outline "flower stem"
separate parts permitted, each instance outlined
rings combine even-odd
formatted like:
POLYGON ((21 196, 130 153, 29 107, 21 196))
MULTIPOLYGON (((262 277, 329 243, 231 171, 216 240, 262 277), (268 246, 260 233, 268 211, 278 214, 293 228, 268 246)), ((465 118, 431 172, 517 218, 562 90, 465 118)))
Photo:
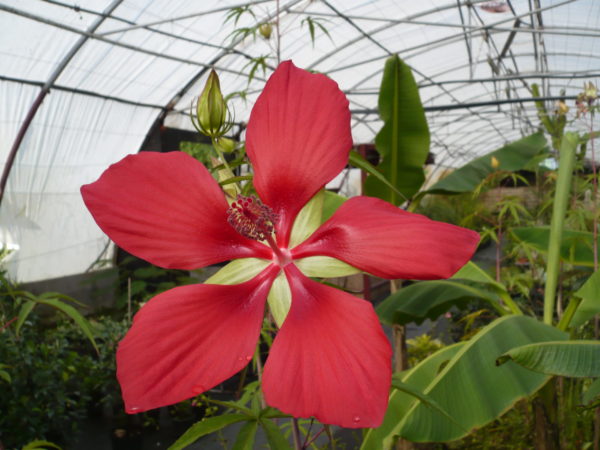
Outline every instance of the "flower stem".
POLYGON ((294 418, 292 418, 292 432, 294 445, 294 449, 297 450, 302 450, 303 448, 300 441, 300 432, 298 423, 298 419, 294 418))
POLYGON ((558 175, 551 222, 547 266, 546 275, 547 273, 544 297, 544 323, 552 325, 554 315, 557 285, 559 271, 560 257, 560 252, 562 237, 565 215, 571 188, 571 183, 575 156, 575 152, 579 139, 578 135, 574 133, 566 133, 563 138, 561 143, 558 175))
POLYGON ((18 316, 15 316, 0 327, 0 331, 2 331, 7 328, 14 322, 18 319, 18 316))

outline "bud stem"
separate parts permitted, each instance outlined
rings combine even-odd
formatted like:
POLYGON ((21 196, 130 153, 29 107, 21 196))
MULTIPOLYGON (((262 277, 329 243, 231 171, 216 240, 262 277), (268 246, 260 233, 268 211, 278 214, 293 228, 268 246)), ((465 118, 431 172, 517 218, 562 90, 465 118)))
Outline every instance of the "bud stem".
MULTIPOLYGON (((235 175, 234 174, 226 159, 226 158, 222 151, 220 151, 218 146, 217 139, 213 138, 212 137, 212 141, 213 147, 214 149, 217 154, 218 159, 222 162, 227 170, 233 175, 235 175)), ((241 188, 236 181, 235 183, 234 183, 236 187, 238 192, 241 192, 241 188)))

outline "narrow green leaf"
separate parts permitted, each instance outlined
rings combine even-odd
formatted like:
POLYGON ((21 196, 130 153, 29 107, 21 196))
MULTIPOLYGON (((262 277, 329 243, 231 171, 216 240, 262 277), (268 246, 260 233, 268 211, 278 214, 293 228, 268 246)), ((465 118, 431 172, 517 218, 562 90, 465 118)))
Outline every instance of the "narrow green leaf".
MULTIPOLYGON (((569 264, 593 267, 593 237, 592 233, 579 231, 563 230, 562 237, 560 241, 560 260, 569 264)), ((529 245, 536 250, 547 255, 550 239, 550 228, 546 226, 538 227, 515 227, 510 230, 511 236, 515 239, 529 245)), ((598 241, 600 245, 600 236, 598 241)))
POLYGON ((406 196, 392 184, 388 181, 382 173, 378 171, 376 167, 372 165, 358 153, 352 150, 349 154, 349 163, 355 167, 360 169, 372 176, 376 178, 382 183, 397 194, 404 201, 408 200, 406 196))
POLYGON ((245 403, 239 400, 235 402, 222 401, 207 397, 206 400, 211 403, 222 406, 229 409, 234 410, 246 415, 247 419, 255 417, 254 412, 250 409, 242 405, 245 403))
POLYGON ((265 432, 270 449, 277 450, 291 450, 291 446, 280 428, 272 421, 263 417, 260 422, 265 432))
POLYGON ((254 447, 254 443, 256 434, 258 427, 258 421, 252 420, 242 426, 233 445, 232 450, 252 450, 254 447))
POLYGON ((11 382, 11 378, 10 374, 6 371, 4 370, 0 370, 0 378, 10 384, 11 382))
POLYGON ((591 275, 588 279, 574 295, 582 299, 570 323, 570 327, 577 327, 582 325, 596 315, 600 313, 600 269, 591 275))
POLYGON ((219 430, 231 424, 238 422, 247 420, 248 416, 241 414, 227 414, 206 418, 190 427, 176 442, 169 447, 169 450, 182 450, 204 436, 219 430))
POLYGON ((502 290, 506 290, 504 286, 493 279, 489 274, 476 264, 471 261, 469 261, 457 272, 450 279, 459 279, 472 281, 488 285, 493 286, 498 289, 502 290))
POLYGON ((568 341, 566 342, 547 342, 523 345, 509 350, 498 358, 497 363, 502 364, 510 360, 530 370, 544 374, 569 377, 600 377, 600 341, 568 341))
POLYGON ((235 176, 219 182, 219 185, 224 186, 229 184, 236 183, 241 181, 245 181, 252 180, 254 176, 250 175, 245 175, 241 176, 235 176))
POLYGON ((396 191, 391 189, 377 177, 369 176, 365 183, 365 193, 391 202, 397 205, 403 202, 405 198, 411 198, 419 189, 425 180, 424 167, 429 151, 430 136, 426 118, 417 87, 410 68, 395 54, 387 59, 384 69, 378 104, 380 116, 384 123, 375 140, 376 147, 383 160, 377 167, 381 174, 398 190, 402 192, 403 196, 399 196, 396 191))
POLYGON ((74 307, 56 299, 37 299, 37 302, 51 306, 65 314, 76 323, 91 343, 98 354, 100 353, 94 338, 92 329, 89 323, 74 307))
POLYGON ((35 306, 36 302, 30 300, 26 300, 21 307, 19 311, 18 318, 15 327, 15 331, 18 337, 21 328, 29 315, 35 306))
POLYGON ((22 450, 42 450, 50 448, 61 450, 62 450, 60 446, 51 442, 43 440, 35 440, 22 447, 22 450))
POLYGON ((514 142, 474 160, 462 167, 452 172, 447 176, 433 185, 427 192, 437 194, 455 194, 473 191, 485 178, 496 170, 513 171, 524 169, 532 159, 547 151, 547 143, 543 133, 539 132, 514 142), (500 165, 496 168, 492 167, 492 158, 496 159, 500 165))

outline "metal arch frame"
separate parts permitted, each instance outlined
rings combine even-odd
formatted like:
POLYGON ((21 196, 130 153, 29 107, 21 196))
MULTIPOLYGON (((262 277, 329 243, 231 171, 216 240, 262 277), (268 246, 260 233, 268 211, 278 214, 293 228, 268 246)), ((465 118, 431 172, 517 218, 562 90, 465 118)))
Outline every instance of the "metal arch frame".
MULTIPOLYGON (((244 52, 233 48, 202 41, 178 35, 161 30, 155 29, 148 25, 136 26, 135 22, 111 14, 110 19, 132 25, 130 28, 126 28, 119 30, 123 32, 135 29, 143 28, 154 33, 166 36, 174 39, 199 45, 222 50, 226 48, 229 52, 237 54, 250 60, 252 57, 244 52)), ((87 14, 96 15, 102 14, 96 11, 67 4, 57 0, 42 0, 45 2, 54 5, 70 9, 81 11, 87 14)), ((98 36, 105 36, 113 33, 112 31, 108 33, 99 33, 98 36)), ((255 3, 261 3, 273 0, 259 0, 255 3)), ((194 16, 204 15, 204 13, 197 14, 194 16)), ((218 11, 222 10, 220 7, 218 11)), ((170 19, 172 22, 174 19, 170 19)))
MULTIPOLYGON (((442 44, 440 47, 456 41, 457 40, 463 40, 463 32, 446 36, 442 38, 417 45, 407 49, 403 49, 400 53, 405 53, 411 51, 418 50, 424 47, 434 46, 436 44, 442 44)), ((360 36, 352 40, 347 41, 344 45, 337 47, 334 51, 330 52, 311 64, 308 68, 312 69, 340 51, 348 47, 365 38, 365 36, 360 36)), ((515 19, 529 16, 533 12, 529 11, 517 16, 512 16, 507 19, 503 19, 484 26, 477 27, 469 31, 470 34, 478 31, 492 30, 497 25, 514 21, 515 19)), ((338 67, 334 70, 329 70, 328 73, 333 73, 333 72, 355 67, 359 65, 381 60, 382 56, 361 61, 348 65, 342 67, 338 67)), ((564 1, 539 9, 540 12, 552 9, 575 2, 577 0, 564 0, 564 1)), ((389 29, 393 23, 390 23, 370 31, 368 36, 372 36, 378 33, 389 29)), ((426 13, 420 13, 418 16, 422 16, 426 13)), ((454 3, 451 7, 457 7, 454 3)), ((409 17, 417 16, 415 15, 409 17)))
MULTIPOLYGON (((194 85, 206 72, 210 67, 216 67, 217 62, 229 54, 230 54, 230 50, 244 40, 241 36, 233 41, 229 47, 223 49, 223 51, 218 55, 214 57, 208 65, 204 67, 191 78, 189 80, 184 87, 175 94, 163 109, 162 113, 158 116, 148 131, 145 141, 147 140, 155 127, 163 121, 169 111, 173 111, 175 105, 194 85)), ((286 9, 304 0, 290 0, 284 9, 286 9)), ((268 15, 263 19, 266 21, 271 20, 277 13, 276 11, 274 14, 268 15)), ((266 82, 267 81, 259 77, 255 77, 255 78, 266 82)), ((142 145, 143 148, 144 143, 142 145)))
MULTIPOLYGON (((353 21, 342 14, 336 9, 326 0, 322 0, 326 5, 336 13, 343 19, 349 23, 360 32, 362 36, 363 36, 371 41, 383 50, 390 55, 395 54, 377 41, 369 34, 368 34, 354 23, 353 21)), ((419 75, 424 78, 434 82, 431 78, 414 68, 412 70, 419 75)), ((453 100, 458 101, 447 89, 442 86, 440 88, 445 91, 453 100)), ((490 121, 487 122, 501 135, 500 131, 496 129, 494 124, 490 121)), ((482 117, 483 120, 488 120, 486 119, 482 117)))
MULTIPOLYGON (((119 47, 161 58, 186 64, 206 68, 210 67, 208 64, 190 60, 150 50, 137 46, 106 38, 87 31, 83 31, 73 27, 33 14, 0 4, 0 11, 4 11, 65 30, 77 34, 84 36, 87 40, 91 38, 119 47)), ((237 75, 246 75, 241 72, 224 67, 219 67, 219 70, 237 75)), ((264 81, 267 81, 259 77, 254 78, 264 81)))
POLYGON ((18 131, 10 150, 0 179, 0 205, 4 196, 8 179, 16 158, 17 153, 26 134, 31 124, 43 101, 57 79, 67 66, 72 59, 88 40, 93 33, 119 5, 124 0, 114 0, 90 26, 86 34, 81 36, 65 56, 44 84, 30 108, 18 131))

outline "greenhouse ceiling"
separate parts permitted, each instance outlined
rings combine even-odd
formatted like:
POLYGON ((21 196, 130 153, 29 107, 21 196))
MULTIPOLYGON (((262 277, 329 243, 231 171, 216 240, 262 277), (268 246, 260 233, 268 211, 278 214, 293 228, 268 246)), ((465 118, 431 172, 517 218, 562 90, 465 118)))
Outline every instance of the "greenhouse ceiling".
POLYGON ((437 167, 455 167, 537 129, 539 122, 530 86, 537 82, 550 110, 561 97, 571 105, 586 81, 596 82, 600 73, 600 2, 592 0, 415 1, 383 0, 264 0, 249 2, 226 0, 0 0, 0 98, 0 159, 3 164, 0 228, 3 244, 14 250, 7 264, 10 275, 20 281, 34 281, 84 272, 105 253, 108 241, 85 210, 79 192, 80 185, 94 181, 108 165, 140 149, 150 131, 160 126, 192 130, 189 112, 193 99, 199 94, 211 67, 218 71, 224 93, 245 92, 231 99, 236 122, 243 125, 267 78, 280 60, 292 59, 297 66, 325 73, 337 81, 350 101, 354 142, 370 143, 381 126, 377 111, 378 92, 385 60, 396 53, 413 69, 433 137, 431 148, 437 167))

